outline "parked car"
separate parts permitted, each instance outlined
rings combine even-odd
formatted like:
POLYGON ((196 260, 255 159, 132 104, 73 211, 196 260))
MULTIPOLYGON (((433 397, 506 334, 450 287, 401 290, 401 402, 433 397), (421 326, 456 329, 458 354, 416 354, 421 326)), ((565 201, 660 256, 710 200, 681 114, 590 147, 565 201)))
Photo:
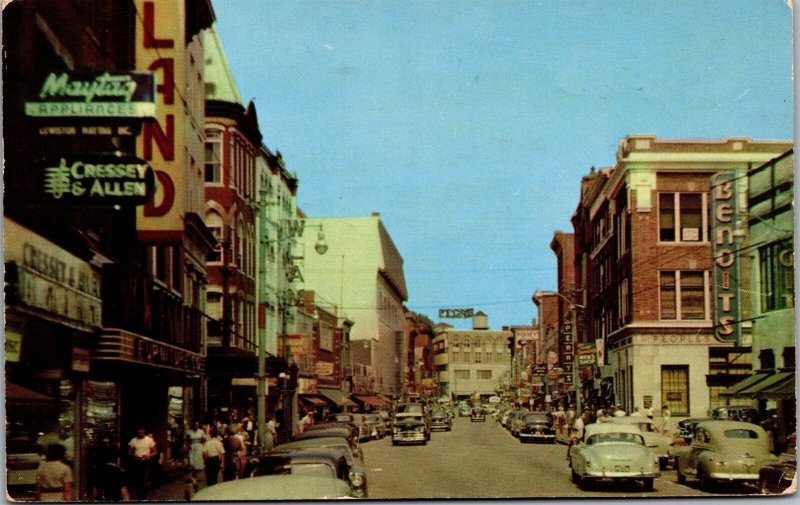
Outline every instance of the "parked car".
POLYGON ((7 465, 7 484, 9 493, 13 494, 16 499, 25 496, 34 497, 36 490, 36 473, 39 466, 44 460, 44 449, 42 445, 31 440, 28 435, 10 433, 6 441, 7 465))
POLYGON ((699 423, 704 421, 711 420, 711 418, 685 418, 687 419, 680 420, 677 424, 677 428, 678 436, 684 439, 687 444, 690 444, 694 436, 695 429, 699 423))
POLYGON ((542 440, 551 442, 555 442, 555 430, 553 416, 547 412, 529 412, 520 417, 520 422, 517 436, 518 436, 521 442, 533 440, 542 440))
POLYGON ((425 445, 429 439, 429 431, 424 419, 421 415, 414 415, 410 413, 406 416, 396 416, 393 424, 392 435, 392 445, 398 445, 401 443, 416 443, 425 445))
POLYGON ((365 415, 365 422, 373 428, 373 434, 375 439, 380 439, 384 437, 388 432, 388 426, 380 415, 376 413, 369 413, 365 415))
POLYGON ((756 423, 758 419, 758 411, 754 408, 750 406, 721 406, 713 409, 709 411, 709 418, 717 420, 731 420, 756 423))
POLYGON ((465 404, 460 404, 458 408, 458 415, 461 417, 467 417, 471 415, 471 408, 469 405, 465 404))
POLYGON ((702 489, 707 490, 716 482, 758 482, 760 469, 766 464, 776 461, 776 457, 770 453, 767 436, 763 428, 755 424, 736 421, 713 420, 699 423, 693 440, 687 451, 681 453, 677 458, 676 465, 678 482, 683 483, 690 477, 697 478, 702 489))
POLYGON ((234 501, 238 502, 253 501, 281 500, 281 501, 334 499, 349 498, 351 491, 350 486, 342 480, 331 476, 324 477, 308 475, 286 474, 255 477, 222 482, 216 485, 203 488, 191 497, 193 501, 207 502, 212 501, 234 501))
POLYGON ((338 437, 345 438, 353 449, 358 448, 359 442, 357 434, 358 432, 353 429, 352 425, 335 425, 321 428, 318 424, 315 429, 310 429, 296 435, 292 438, 292 441, 306 440, 307 439, 329 437, 338 437))
POLYGON ((329 414, 324 417, 324 422, 346 422, 353 423, 353 414, 349 413, 335 413, 333 414, 329 414))
POLYGON ((776 494, 783 493, 791 484, 796 475, 797 458, 796 433, 787 438, 788 445, 786 451, 779 456, 777 461, 765 464, 759 471, 759 489, 764 494, 776 494))
POLYGON ((674 441, 673 437, 663 434, 653 420, 640 417, 625 416, 627 417, 609 417, 606 422, 635 425, 639 428, 645 441, 645 445, 655 453, 659 458, 661 470, 665 469, 673 456, 672 451, 672 446, 674 441))
POLYGON ((589 481, 608 479, 613 481, 628 480, 641 480, 645 489, 649 491, 653 489, 654 479, 660 476, 659 458, 646 447, 642 434, 637 426, 627 424, 607 423, 596 423, 585 426, 583 439, 569 447, 569 463, 573 482, 581 486, 589 481))
POLYGON ((339 452, 344 455, 349 467, 348 479, 355 497, 362 498, 367 498, 367 486, 366 471, 363 465, 363 454, 360 448, 356 451, 353 451, 346 439, 335 437, 325 437, 317 439, 310 439, 282 444, 273 448, 273 452, 292 451, 298 451, 318 449, 328 449, 339 452))
POLYGON ((452 420, 448 412, 442 409, 436 409, 432 411, 431 418, 431 431, 438 429, 446 431, 452 431, 452 420))
POLYGON ((486 412, 482 407, 477 407, 472 409, 470 417, 471 422, 477 422, 475 421, 486 422, 486 412))

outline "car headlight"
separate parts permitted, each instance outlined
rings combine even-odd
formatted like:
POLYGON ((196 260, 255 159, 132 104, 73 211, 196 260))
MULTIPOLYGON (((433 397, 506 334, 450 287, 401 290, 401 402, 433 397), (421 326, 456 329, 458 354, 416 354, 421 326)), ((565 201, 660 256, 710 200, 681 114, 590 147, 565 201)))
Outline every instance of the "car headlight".
POLYGON ((364 481, 363 477, 360 473, 350 472, 350 480, 353 486, 357 487, 361 487, 363 485, 364 481))

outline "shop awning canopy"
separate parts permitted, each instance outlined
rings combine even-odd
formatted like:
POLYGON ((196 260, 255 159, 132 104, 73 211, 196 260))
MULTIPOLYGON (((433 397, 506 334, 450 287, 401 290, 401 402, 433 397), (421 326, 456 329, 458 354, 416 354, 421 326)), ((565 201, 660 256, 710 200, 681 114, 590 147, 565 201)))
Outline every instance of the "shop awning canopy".
POLYGON ((758 372, 747 376, 743 379, 728 388, 720 393, 720 396, 725 396, 738 397, 742 391, 751 387, 764 380, 772 374, 769 372, 758 372))
POLYGON ((385 406, 385 402, 380 398, 376 395, 352 395, 353 400, 364 405, 368 405, 377 408, 381 408, 385 406))
POLYGON ((55 400, 50 397, 32 390, 10 382, 6 382, 6 400, 12 402, 49 402, 55 400))
POLYGON ((754 396, 760 399, 783 399, 797 396, 796 395, 796 384, 794 372, 783 372, 774 375, 781 377, 769 385, 756 392, 754 396))
POLYGON ((333 388, 318 388, 319 394, 323 395, 334 403, 338 406, 342 407, 349 406, 356 406, 356 404, 347 397, 341 390, 333 388))
POLYGON ((310 393, 302 393, 298 395, 300 401, 301 401, 307 405, 314 407, 331 407, 336 405, 333 402, 324 396, 320 394, 310 393))

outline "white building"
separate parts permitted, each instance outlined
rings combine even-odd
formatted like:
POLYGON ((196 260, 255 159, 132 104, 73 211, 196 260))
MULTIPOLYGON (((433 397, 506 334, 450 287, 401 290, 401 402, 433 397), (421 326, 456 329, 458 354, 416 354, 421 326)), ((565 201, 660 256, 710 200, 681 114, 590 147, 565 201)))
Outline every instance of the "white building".
POLYGON ((380 218, 379 212, 367 217, 332 218, 306 218, 305 231, 299 241, 305 248, 304 276, 306 289, 312 289, 326 299, 339 305, 339 319, 346 317, 354 323, 350 336, 353 365, 353 393, 381 393, 389 395, 401 395, 403 373, 407 365, 407 343, 404 337, 404 315, 403 304, 408 298, 403 269, 403 260, 380 218), (320 226, 328 245, 327 253, 323 255, 310 253, 317 243, 320 226))

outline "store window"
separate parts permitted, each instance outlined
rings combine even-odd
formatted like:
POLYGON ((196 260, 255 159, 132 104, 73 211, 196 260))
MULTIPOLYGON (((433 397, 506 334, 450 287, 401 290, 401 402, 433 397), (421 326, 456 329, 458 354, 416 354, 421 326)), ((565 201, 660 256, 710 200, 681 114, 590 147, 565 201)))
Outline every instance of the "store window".
POLYGON ((662 365, 661 370, 661 388, 662 404, 668 406, 672 416, 689 416, 689 369, 688 365, 662 365))
POLYGON ((794 268, 793 241, 789 239, 770 244, 759 249, 759 255, 761 283, 761 311, 766 312, 794 307, 794 268))

